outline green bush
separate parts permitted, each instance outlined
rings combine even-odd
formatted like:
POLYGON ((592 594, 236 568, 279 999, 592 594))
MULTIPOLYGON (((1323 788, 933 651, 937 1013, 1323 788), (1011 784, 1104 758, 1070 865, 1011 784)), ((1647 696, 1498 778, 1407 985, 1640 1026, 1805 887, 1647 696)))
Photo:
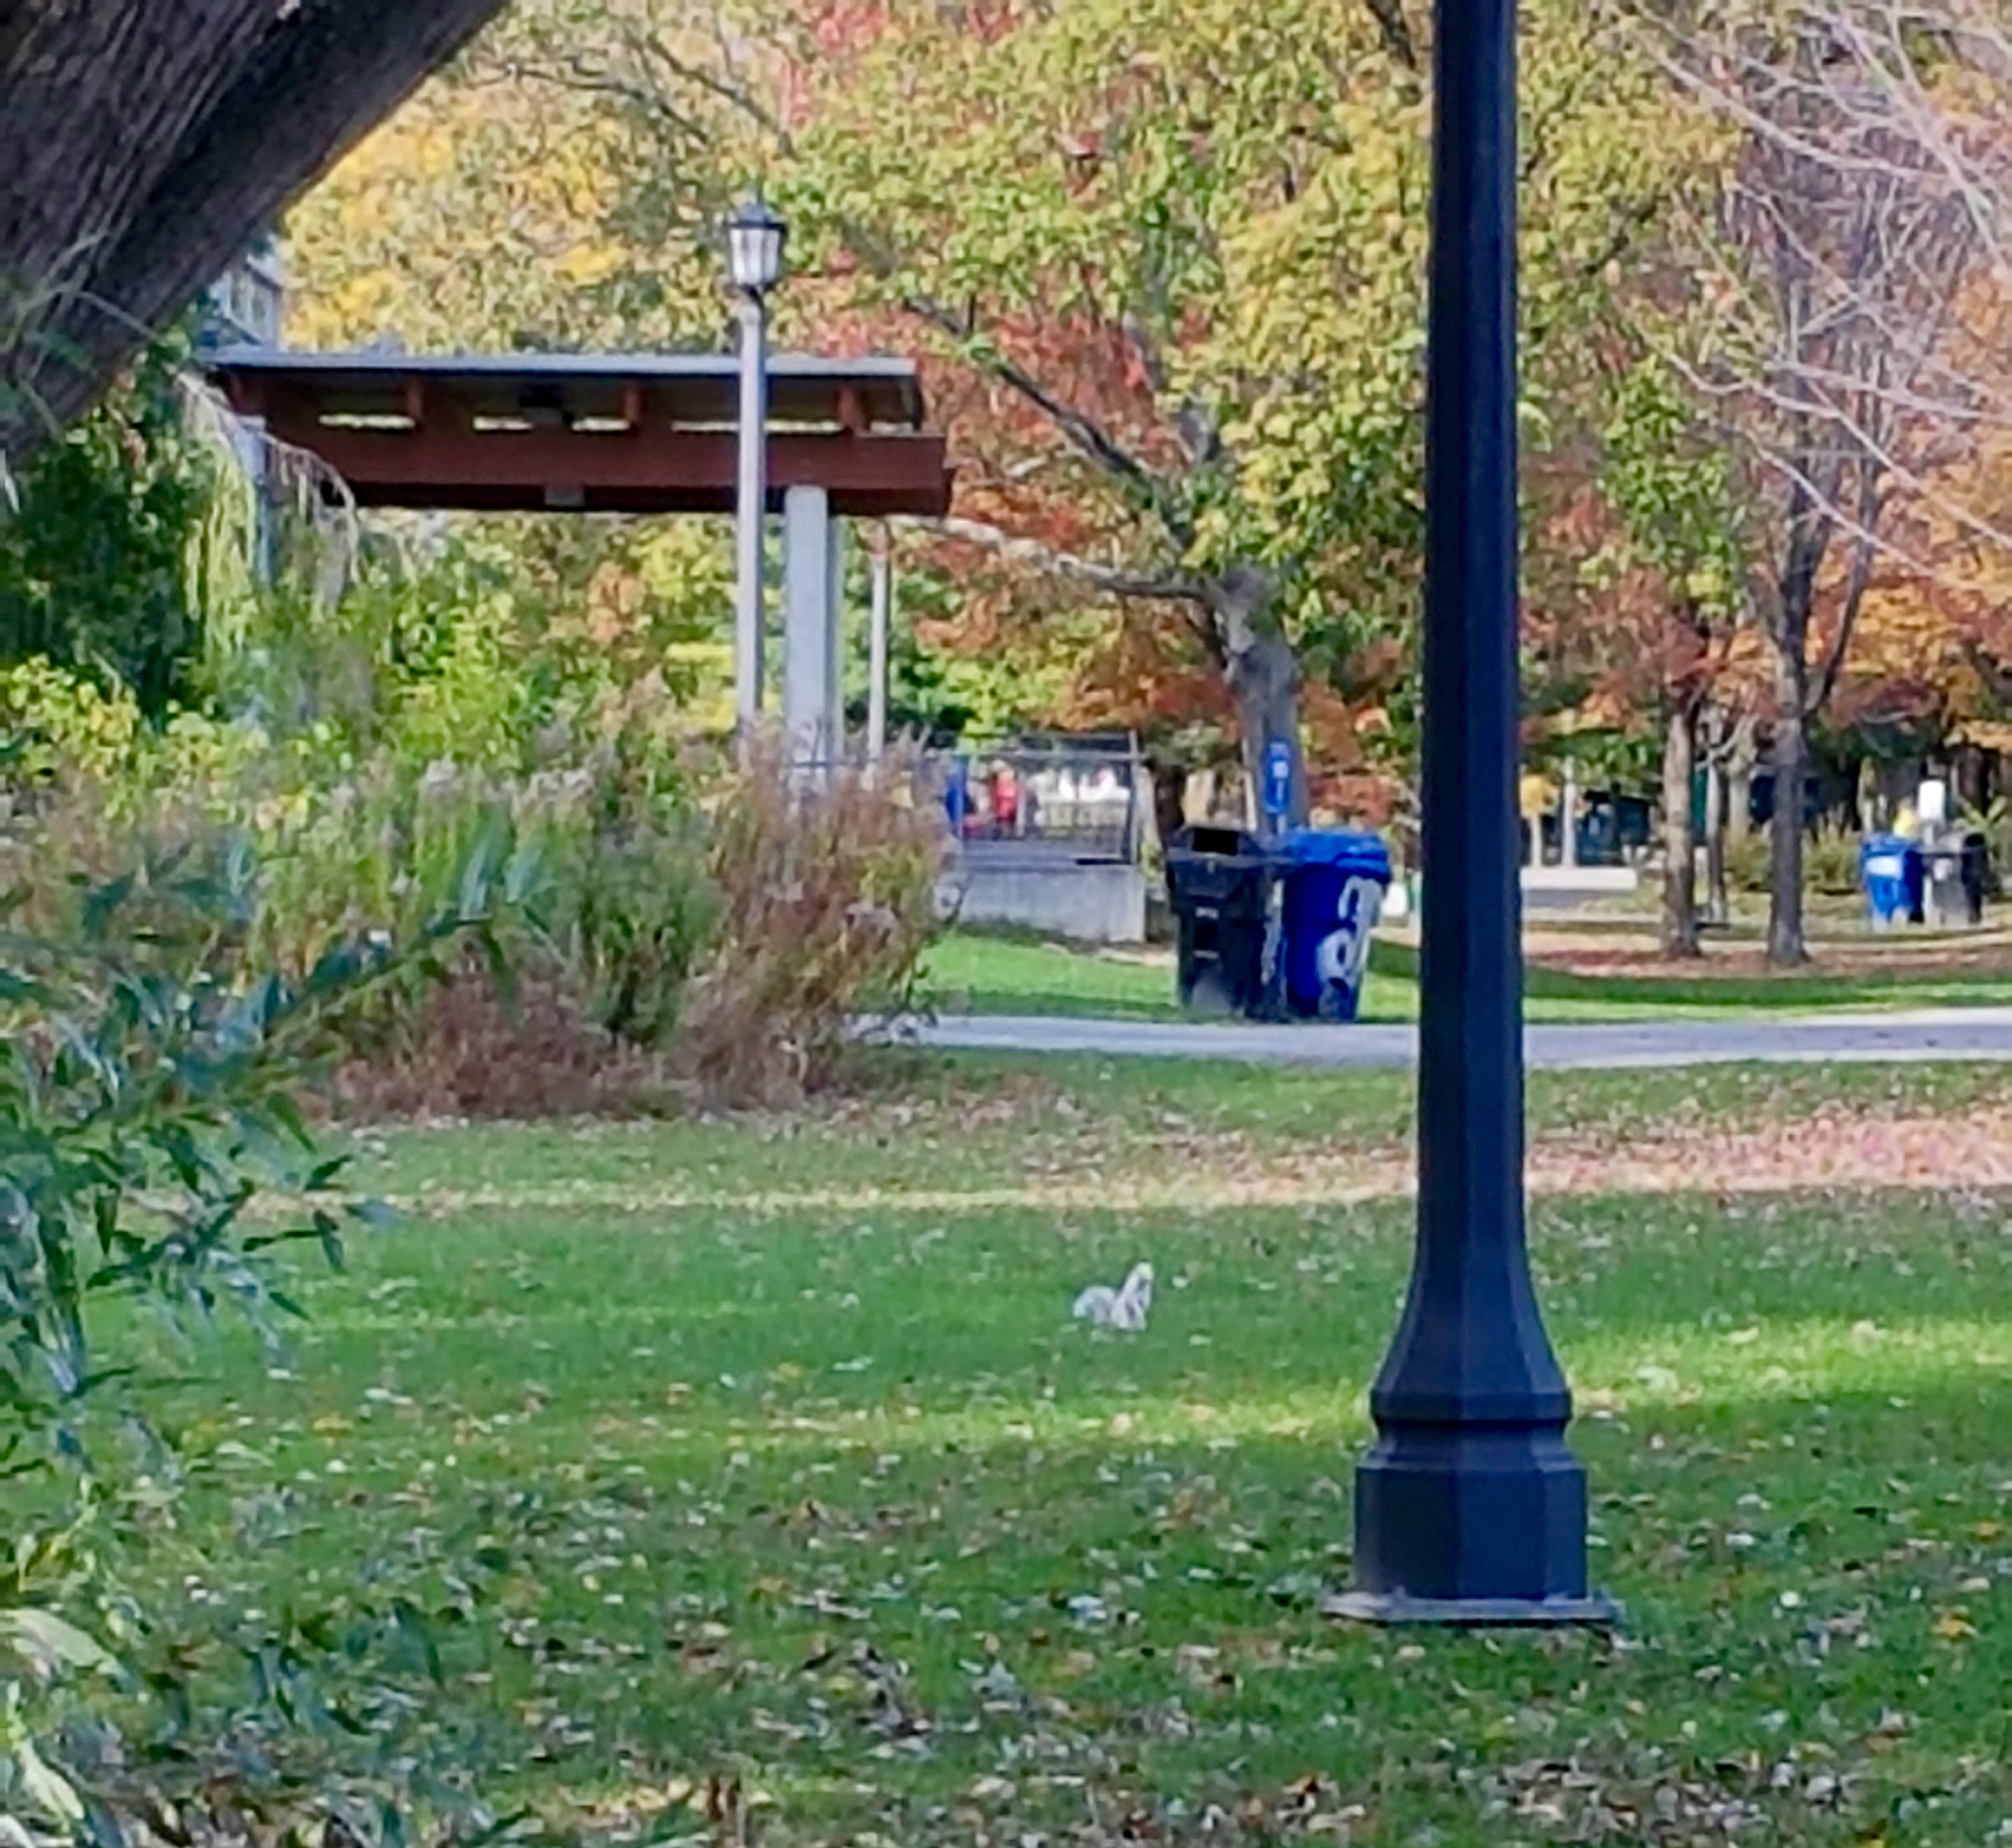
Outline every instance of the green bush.
POLYGON ((808 787, 768 759, 705 782, 703 801, 651 801, 618 764, 603 763, 565 795, 571 825, 544 828, 535 858, 539 876, 515 945, 514 1001, 506 1004, 478 968, 399 1020, 355 1084, 373 1112, 530 1115, 662 1105, 684 1094, 729 1104, 783 1104, 829 1080, 843 1060, 858 1018, 903 1008, 939 922, 935 894, 944 837, 935 816, 905 801, 908 779, 841 775, 808 787), (585 797, 594 813, 583 823, 572 806, 585 797))
POLYGON ((177 376, 180 344, 169 341, 149 351, 124 385, 59 440, 45 445, 0 501, 0 664, 42 657, 132 690, 142 710, 157 719, 190 693, 192 667, 201 651, 202 613, 197 590, 205 530, 218 480, 215 458, 188 429, 177 376))
POLYGON ((281 1318, 299 1312, 267 1261, 274 1247, 305 1240, 339 1263, 344 1225, 372 1211, 338 1191, 344 1160, 321 1158, 302 1118, 315 1052, 345 1010, 469 929, 485 929, 491 882, 480 862, 466 869, 461 901, 474 917, 443 916, 402 953, 377 942, 334 945, 298 980, 253 972, 244 955, 259 904, 256 869, 244 853, 149 859, 110 881, 59 880, 68 903, 48 903, 37 928, 22 927, 15 904, 0 935, 0 1477, 14 1482, 0 1533, 0 1818, 15 1817, 15 1832, 120 1840, 118 1821, 48 1745, 53 1689, 66 1675, 115 1674, 112 1652, 60 1604, 95 1604, 120 1628, 115 1644, 135 1634, 136 1613, 104 1594, 104 1570, 79 1537, 106 1502, 141 1489, 157 1514, 174 1479, 153 1462, 166 1440, 151 1417, 155 1382, 100 1358, 95 1329, 109 1305, 142 1301, 170 1327, 187 1330, 232 1306, 270 1340, 281 1318), (34 1475, 80 1484, 73 1501, 20 1495, 20 1480, 34 1475))
POLYGON ((1765 894, 1771 886, 1771 837, 1767 827, 1753 828, 1743 836, 1728 838, 1725 847, 1728 885, 1732 890, 1752 894, 1765 894))
POLYGON ((148 727, 134 701, 41 662, 0 672, 0 722, 16 741, 6 808, 0 812, 0 849, 28 862, 104 870, 144 846, 241 835, 252 844, 262 868, 261 902, 248 948, 260 960, 293 972, 309 968, 330 944, 365 933, 403 936, 448 904, 476 847, 541 872, 537 925, 583 969, 611 1028, 633 1026, 643 1037, 669 1017, 659 986, 681 976, 703 917, 696 894, 703 862, 690 775, 659 740, 633 722, 583 744, 563 727, 547 729, 544 766, 522 772, 446 755, 416 758, 400 740, 360 762, 327 724, 276 742, 257 726, 179 712, 160 730, 148 727))
POLYGON ((1861 837, 1857 833, 1825 822, 1805 844, 1804 876, 1807 889, 1829 896, 1850 896, 1860 890, 1860 859, 1861 837))
MULTIPOLYGON (((828 1076, 856 1018, 903 994, 933 929, 940 829, 897 798, 901 776, 877 787, 855 776, 805 789, 765 758, 742 775, 680 744, 676 702, 647 680, 545 726, 510 764, 417 755, 402 733, 384 739, 361 760, 331 722, 275 741, 256 726, 182 714, 151 730, 131 703, 39 663, 0 678, 0 708, 23 742, 13 819, 0 829, 0 864, 103 875, 136 852, 244 839, 262 869, 258 907, 245 926, 248 961, 298 978, 337 944, 404 940, 455 901, 462 869, 477 854, 503 871, 519 901, 497 933, 499 963, 468 964, 447 988, 414 980, 383 985, 348 1023, 357 1058, 348 1088, 359 1106, 384 1111, 540 1112, 604 1108, 644 1090, 653 1103, 680 1085, 732 1098, 781 1097, 828 1076)), ((57 887, 31 882, 45 909, 57 887)))
MULTIPOLYGON (((1804 881, 1806 890, 1832 896, 1848 896, 1859 890, 1860 835, 1827 822, 1804 841, 1804 881)), ((1770 828, 1764 826, 1726 844, 1727 879, 1730 889, 1755 894, 1766 894, 1771 887, 1771 836, 1770 828)))

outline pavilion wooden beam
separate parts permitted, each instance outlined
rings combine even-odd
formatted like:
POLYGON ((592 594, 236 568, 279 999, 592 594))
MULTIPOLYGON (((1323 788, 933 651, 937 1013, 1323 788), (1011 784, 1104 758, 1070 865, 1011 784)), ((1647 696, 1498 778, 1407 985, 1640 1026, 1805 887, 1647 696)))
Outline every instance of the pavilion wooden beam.
MULTIPOLYGON (((731 430, 665 428, 647 423, 615 430, 579 431, 561 426, 485 430, 441 419, 432 394, 412 429, 387 429, 326 423, 273 395, 267 426, 278 440, 318 455, 341 476, 360 506, 507 511, 562 510, 647 514, 730 512, 735 502, 735 436, 731 430)), ((936 435, 840 431, 775 432, 768 443, 768 478, 772 507, 795 486, 825 488, 833 512, 853 518, 943 517, 949 510, 953 480, 944 440, 936 435)))

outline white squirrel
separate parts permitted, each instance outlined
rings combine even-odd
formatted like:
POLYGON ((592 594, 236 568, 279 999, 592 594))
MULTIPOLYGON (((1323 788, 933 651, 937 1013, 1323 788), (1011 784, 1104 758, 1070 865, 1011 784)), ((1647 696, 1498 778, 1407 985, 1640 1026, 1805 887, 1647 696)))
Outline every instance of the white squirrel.
POLYGON ((1130 1269, 1122 1285, 1115 1290, 1107 1285, 1094 1285, 1083 1290, 1075 1300, 1072 1313, 1076 1319, 1129 1332, 1143 1331, 1152 1300, 1154 1272, 1150 1263, 1140 1262, 1130 1269))

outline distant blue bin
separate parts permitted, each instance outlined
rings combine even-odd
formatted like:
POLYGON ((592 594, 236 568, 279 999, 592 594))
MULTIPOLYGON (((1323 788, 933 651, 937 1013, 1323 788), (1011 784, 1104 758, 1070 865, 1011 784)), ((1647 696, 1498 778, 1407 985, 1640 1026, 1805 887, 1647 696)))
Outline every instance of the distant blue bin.
POLYGON ((965 833, 965 825, 971 812, 970 763, 969 757, 961 755, 952 760, 947 776, 944 795, 944 808, 950 829, 961 840, 965 833))
POLYGON ((1279 849, 1286 865, 1282 908, 1283 997, 1287 1011, 1297 1018, 1352 1022, 1358 1018, 1371 944, 1392 877, 1392 862, 1386 844, 1372 833, 1305 829, 1285 837, 1279 849))
POLYGON ((1896 836, 1871 836, 1862 842, 1860 854, 1861 883, 1868 898, 1872 923, 1876 929, 1920 921, 1922 917, 1925 874, 1923 855, 1917 844, 1896 836))

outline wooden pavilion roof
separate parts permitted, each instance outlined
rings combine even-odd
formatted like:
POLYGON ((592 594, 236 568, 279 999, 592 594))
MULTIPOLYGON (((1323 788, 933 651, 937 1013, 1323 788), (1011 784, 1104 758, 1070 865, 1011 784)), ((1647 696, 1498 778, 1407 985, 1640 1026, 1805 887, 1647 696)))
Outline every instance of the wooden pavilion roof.
MULTIPOLYGON (((229 346, 206 355, 205 369, 240 415, 262 418, 274 437, 320 456, 345 480, 360 505, 665 513, 729 512, 734 503, 738 365, 730 354, 421 355, 229 346)), ((926 407, 916 367, 907 359, 779 355, 771 358, 769 473, 772 502, 794 485, 824 487, 837 512, 855 517, 940 516, 948 510, 952 482, 944 439, 925 429, 926 407)))

